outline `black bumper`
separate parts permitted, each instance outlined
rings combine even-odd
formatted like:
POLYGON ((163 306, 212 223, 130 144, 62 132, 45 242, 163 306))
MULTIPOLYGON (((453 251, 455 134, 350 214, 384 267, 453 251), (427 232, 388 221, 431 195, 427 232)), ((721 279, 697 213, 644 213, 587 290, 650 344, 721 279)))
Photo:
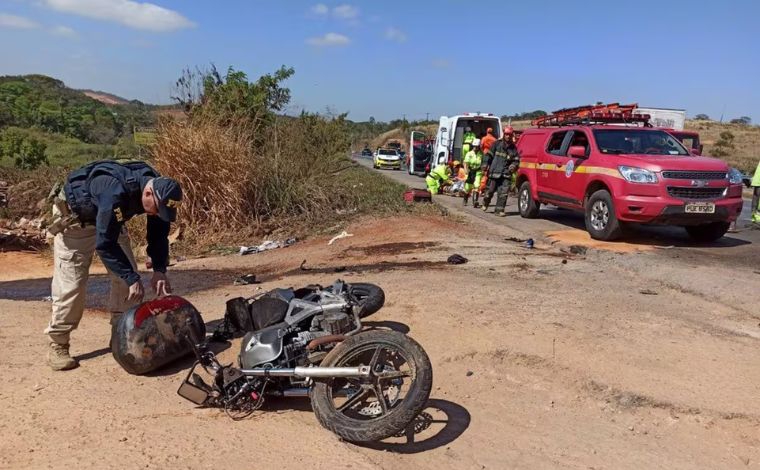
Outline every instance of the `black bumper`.
POLYGON ((715 222, 727 222, 732 215, 726 206, 716 206, 714 214, 685 213, 683 204, 676 206, 667 206, 658 217, 650 222, 651 224, 674 225, 698 225, 715 222))

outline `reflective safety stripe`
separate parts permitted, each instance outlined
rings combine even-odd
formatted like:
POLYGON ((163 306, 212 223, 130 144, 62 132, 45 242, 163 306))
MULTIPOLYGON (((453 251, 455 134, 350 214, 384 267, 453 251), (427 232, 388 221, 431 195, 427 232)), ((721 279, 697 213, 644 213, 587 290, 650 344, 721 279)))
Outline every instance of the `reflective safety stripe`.
MULTIPOLYGON (((597 174, 601 174, 617 178, 624 179, 617 169, 601 167, 584 166, 575 166, 572 173, 597 174)), ((566 170, 566 165, 560 165, 545 163, 540 164, 533 162, 520 162, 520 168, 541 170, 548 171, 559 171, 564 173, 566 170)))

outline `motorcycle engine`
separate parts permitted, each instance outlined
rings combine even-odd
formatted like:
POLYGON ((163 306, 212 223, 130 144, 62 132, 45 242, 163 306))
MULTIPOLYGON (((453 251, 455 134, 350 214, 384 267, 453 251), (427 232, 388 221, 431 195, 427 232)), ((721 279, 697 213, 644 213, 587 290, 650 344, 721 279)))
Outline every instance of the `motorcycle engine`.
POLYGON ((312 324, 312 331, 316 329, 330 335, 337 335, 346 333, 352 330, 354 326, 352 318, 347 314, 343 312, 336 312, 334 313, 326 313, 326 314, 314 317, 312 324))
POLYGON ((325 355, 325 351, 309 351, 307 348, 308 344, 315 339, 323 336, 344 334, 352 330, 355 326, 351 316, 342 312, 333 312, 313 317, 308 331, 300 331, 293 336, 288 343, 284 345, 282 355, 279 362, 281 367, 292 367, 296 365, 302 366, 317 362, 325 355))

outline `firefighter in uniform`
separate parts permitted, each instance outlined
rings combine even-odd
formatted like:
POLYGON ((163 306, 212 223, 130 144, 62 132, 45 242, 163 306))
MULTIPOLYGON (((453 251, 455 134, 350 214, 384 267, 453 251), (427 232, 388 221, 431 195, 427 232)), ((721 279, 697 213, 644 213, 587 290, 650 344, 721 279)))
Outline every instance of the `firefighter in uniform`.
MULTIPOLYGON (((431 170, 430 172, 426 177, 426 185, 431 194, 438 194, 442 191, 443 187, 452 183, 451 178, 452 172, 450 166, 445 163, 441 163, 431 170)), ((453 166, 458 169, 459 161, 454 161, 453 166)))
POLYGON ((477 137, 470 127, 466 127, 464 135, 463 134, 462 157, 464 157, 470 150, 471 144, 477 137))
POLYGON ((182 191, 178 182, 160 175, 144 162, 119 163, 112 161, 96 161, 70 173, 61 191, 56 188, 51 193, 54 199, 53 211, 54 221, 47 230, 54 238, 54 269, 52 283, 52 317, 45 332, 49 337, 48 363, 53 370, 66 370, 78 367, 78 362, 69 355, 69 341, 71 332, 78 327, 85 306, 86 286, 93 254, 97 252, 112 278, 108 309, 112 312, 111 322, 113 325, 127 308, 142 301, 144 290, 130 246, 129 238, 124 223, 135 215, 147 213, 147 253, 152 261, 153 275, 150 283, 157 295, 167 294, 171 289, 166 273, 169 247, 168 238, 170 223, 175 220, 177 207, 182 198, 182 191))
POLYGON ((481 150, 483 153, 487 153, 492 145, 497 139, 493 134, 493 128, 489 127, 485 135, 481 139, 481 150))
POLYGON ((466 207, 471 193, 473 197, 473 207, 479 207, 478 199, 479 195, 478 191, 480 186, 480 180, 482 176, 482 161, 483 155, 480 149, 480 140, 476 139, 471 143, 472 148, 467 154, 464 159, 465 179, 463 203, 466 207))
POLYGON ((506 216, 505 210, 507 199, 508 190, 511 183, 511 175, 516 171, 519 166, 519 155, 514 140, 514 132, 511 127, 507 127, 504 131, 501 139, 493 144, 484 158, 483 164, 483 168, 487 170, 488 181, 483 201, 483 211, 487 210, 495 193, 497 197, 494 214, 498 216, 506 216))

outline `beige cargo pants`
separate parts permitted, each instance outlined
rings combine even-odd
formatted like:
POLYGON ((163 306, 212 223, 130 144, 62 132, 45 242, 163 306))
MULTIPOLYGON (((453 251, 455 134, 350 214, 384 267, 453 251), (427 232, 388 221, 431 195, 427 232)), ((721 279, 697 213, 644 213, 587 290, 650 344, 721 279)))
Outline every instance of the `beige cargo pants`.
MULTIPOLYGON (((86 287, 90 268, 96 245, 96 227, 91 225, 84 226, 75 225, 54 236, 54 267, 52 283, 52 315, 49 325, 45 330, 51 341, 60 344, 68 344, 71 331, 77 328, 84 311, 86 296, 86 287)), ((108 307, 112 315, 111 321, 112 325, 133 303, 127 301, 129 288, 124 281, 109 270, 111 280, 108 307)), ((118 242, 135 270, 137 266, 131 248, 128 234, 125 227, 121 232, 118 242)), ((61 214, 54 207, 54 215, 61 214)))

